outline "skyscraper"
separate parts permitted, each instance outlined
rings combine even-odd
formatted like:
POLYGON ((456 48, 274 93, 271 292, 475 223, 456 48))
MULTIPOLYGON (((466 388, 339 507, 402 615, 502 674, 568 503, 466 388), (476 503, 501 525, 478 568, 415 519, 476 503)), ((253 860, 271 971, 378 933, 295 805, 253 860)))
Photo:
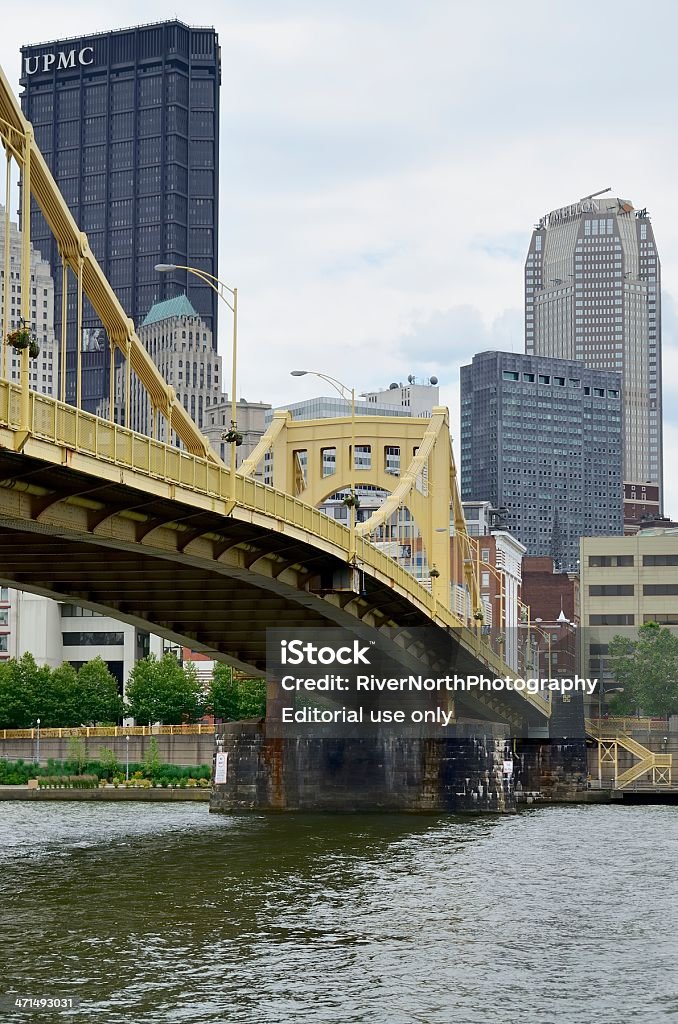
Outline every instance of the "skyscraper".
POLYGON ((551 555, 561 571, 576 571, 579 557, 579 540, 581 536, 622 534, 622 468, 621 375, 613 370, 591 370, 579 361, 489 351, 475 355, 471 364, 461 367, 461 500, 489 500, 501 513, 506 529, 526 547, 529 555, 551 555))
POLYGON ((528 354, 583 360, 590 368, 620 371, 623 379, 625 521, 630 526, 637 522, 640 512, 660 514, 662 498, 662 426, 660 266, 648 210, 635 210, 631 202, 601 193, 544 215, 534 227, 525 266, 525 347, 528 354))
MULTIPOLYGON (((38 357, 29 361, 29 381, 33 390, 49 395, 57 396, 58 354, 54 332, 54 285, 48 264, 32 246, 30 256, 30 272, 32 317, 30 327, 40 347, 38 357)), ((22 302, 21 289, 21 260, 22 240, 18 226, 9 222, 10 283, 7 291, 9 300, 7 314, 5 319, 4 300, 5 293, 4 266, 0 271, 0 323, 7 324, 10 329, 18 327, 21 321, 22 302)), ((7 344, 3 344, 3 354, 0 363, 3 371, 11 381, 19 382, 21 353, 7 344)), ((5 251, 5 208, 0 205, 0 253, 5 251)))
MULTIPOLYGON (((138 325, 156 302, 184 293, 212 333, 216 349, 217 295, 195 276, 180 271, 159 276, 154 267, 159 261, 192 266, 216 276, 218 243, 218 140, 220 52, 217 36, 213 28, 191 28, 176 20, 134 28, 22 47, 22 110, 33 124, 37 142, 80 228, 87 233, 92 251, 103 268, 127 313, 138 325)), ((87 409, 100 412, 108 394, 109 347, 91 307, 86 302, 83 320, 83 395, 87 409)), ((59 252, 44 219, 36 208, 32 215, 32 242, 51 266, 55 282, 55 330, 59 337, 61 326, 61 277, 59 252)), ((68 306, 69 346, 67 396, 74 397, 76 289, 71 286, 68 306)))

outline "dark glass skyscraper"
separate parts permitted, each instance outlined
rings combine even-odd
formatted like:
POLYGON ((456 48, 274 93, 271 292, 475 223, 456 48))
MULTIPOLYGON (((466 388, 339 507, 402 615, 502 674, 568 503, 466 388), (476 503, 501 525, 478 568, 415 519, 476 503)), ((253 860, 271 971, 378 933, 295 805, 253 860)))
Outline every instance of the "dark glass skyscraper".
POLYGON ((576 571, 579 557, 579 540, 581 536, 622 534, 623 526, 621 374, 614 370, 592 370, 580 361, 492 351, 476 354, 471 364, 461 367, 461 500, 490 500, 496 507, 504 506, 507 529, 527 547, 529 555, 551 555, 562 571, 576 571))
MULTIPOLYGON (((90 246, 129 316, 139 325, 154 303, 184 293, 217 340, 217 295, 196 277, 182 272, 160 275, 153 269, 159 262, 193 266, 216 276, 218 244, 218 147, 220 52, 217 36, 213 28, 190 28, 177 20, 22 48, 22 107, 35 129, 36 140, 80 228, 87 233, 90 246)), ((93 310, 85 303, 82 344, 83 394, 85 407, 100 412, 108 396, 109 347, 93 310)), ((59 251, 41 214, 35 208, 32 215, 32 242, 50 263, 55 281, 55 330, 58 338, 61 328, 61 280, 59 251)), ((69 289, 67 395, 74 398, 76 349, 76 288, 69 289)))

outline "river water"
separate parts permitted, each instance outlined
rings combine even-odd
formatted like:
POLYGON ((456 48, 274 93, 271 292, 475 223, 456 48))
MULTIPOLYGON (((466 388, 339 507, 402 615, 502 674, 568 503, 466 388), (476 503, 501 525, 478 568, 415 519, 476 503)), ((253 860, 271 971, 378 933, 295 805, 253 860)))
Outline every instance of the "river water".
POLYGON ((364 1024, 571 1024, 674 1021, 678 1020, 678 808, 598 806, 538 808, 507 817, 319 816, 209 816, 205 804, 17 803, 0 803, 0 991, 35 997, 78 996, 81 1007, 60 1017, 106 1024, 160 1022, 364 1024))

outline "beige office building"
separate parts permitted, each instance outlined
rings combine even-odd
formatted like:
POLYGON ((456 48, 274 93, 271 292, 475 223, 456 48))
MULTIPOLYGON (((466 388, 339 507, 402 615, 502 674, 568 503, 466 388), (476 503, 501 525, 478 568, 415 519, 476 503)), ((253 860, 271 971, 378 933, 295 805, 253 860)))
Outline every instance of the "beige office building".
POLYGON ((602 678, 604 689, 613 685, 613 677, 606 657, 610 640, 618 633, 636 639, 638 627, 649 622, 655 622, 678 633, 678 528, 656 528, 640 529, 635 535, 624 537, 584 537, 581 541, 581 620, 582 636, 581 651, 583 676, 602 678))
POLYGON ((660 263, 648 210, 636 210, 630 201, 609 195, 606 191, 544 215, 534 227, 525 266, 525 349, 528 354, 581 360, 592 369, 621 371, 622 377, 625 503, 624 520, 629 532, 639 526, 643 516, 655 516, 661 511, 662 469, 661 288, 660 263))

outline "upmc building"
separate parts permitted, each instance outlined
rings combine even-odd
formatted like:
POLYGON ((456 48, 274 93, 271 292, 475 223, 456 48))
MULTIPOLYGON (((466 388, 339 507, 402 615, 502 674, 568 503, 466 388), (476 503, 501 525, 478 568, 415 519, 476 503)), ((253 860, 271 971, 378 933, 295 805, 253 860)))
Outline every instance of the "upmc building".
MULTIPOLYGON (((138 325, 155 302, 184 293, 212 330, 214 347, 217 342, 217 296, 206 284, 182 271, 160 275, 153 269, 158 262, 190 266, 217 276, 218 228, 218 144, 220 53, 217 36, 213 28, 192 28, 177 21, 22 47, 21 97, 24 113, 34 126, 36 140, 76 220, 129 316, 138 325)), ((82 339, 83 405, 91 411, 103 413, 108 396, 109 345, 91 308, 85 303, 82 339)), ((61 262, 57 247, 40 213, 34 208, 32 216, 32 243, 51 264, 55 285, 55 331, 58 338, 61 330, 61 262)), ((75 283, 69 285, 67 396, 73 401, 75 390, 77 300, 75 283)))

